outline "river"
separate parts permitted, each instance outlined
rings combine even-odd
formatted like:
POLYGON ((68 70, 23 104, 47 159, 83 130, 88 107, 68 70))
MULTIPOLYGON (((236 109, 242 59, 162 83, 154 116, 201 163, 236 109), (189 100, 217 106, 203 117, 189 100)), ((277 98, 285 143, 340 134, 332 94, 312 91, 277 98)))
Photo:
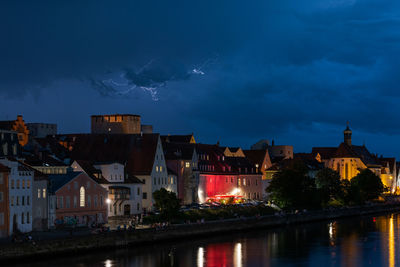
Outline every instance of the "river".
POLYGON ((122 249, 87 253, 86 255, 66 257, 48 260, 44 260, 16 265, 21 267, 30 266, 75 266, 79 267, 94 266, 112 267, 117 266, 221 266, 321 266, 400 266, 400 214, 397 213, 373 217, 373 216, 345 219, 329 222, 321 222, 239 233, 196 239, 191 239, 170 243, 165 243, 137 248, 122 249))

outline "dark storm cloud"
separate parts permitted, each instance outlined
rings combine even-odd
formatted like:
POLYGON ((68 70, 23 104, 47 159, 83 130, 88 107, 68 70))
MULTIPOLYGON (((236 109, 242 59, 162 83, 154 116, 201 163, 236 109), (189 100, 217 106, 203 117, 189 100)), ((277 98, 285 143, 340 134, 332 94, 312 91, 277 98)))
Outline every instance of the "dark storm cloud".
MULTIPOLYGON (((140 113, 151 118, 164 118, 154 122, 161 130, 173 132, 172 125, 182 131, 195 131, 207 141, 214 137, 247 144, 259 138, 327 130, 337 127, 341 129, 347 120, 359 131, 374 135, 392 135, 400 133, 396 104, 399 100, 400 68, 400 2, 393 0, 342 0, 310 1, 285 0, 281 1, 15 1, 1 1, 0 6, 0 93, 4 97, 14 97, 29 94, 36 95, 36 101, 40 104, 42 94, 52 94, 55 86, 67 89, 80 83, 80 96, 91 100, 89 106, 81 107, 82 111, 103 112, 104 104, 126 112, 140 113), (158 103, 150 105, 151 99, 158 103)), ((66 128, 73 124, 65 117, 66 128)))

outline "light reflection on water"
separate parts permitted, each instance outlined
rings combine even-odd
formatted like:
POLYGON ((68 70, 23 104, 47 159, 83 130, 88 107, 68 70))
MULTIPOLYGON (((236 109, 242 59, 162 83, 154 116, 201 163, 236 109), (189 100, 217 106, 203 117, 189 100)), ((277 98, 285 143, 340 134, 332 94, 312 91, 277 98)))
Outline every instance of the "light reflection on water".
POLYGON ((190 241, 174 243, 169 243, 91 254, 84 256, 39 262, 30 266, 102 266, 106 267, 125 266, 195 266, 199 267, 230 266, 240 267, 249 266, 388 266, 400 266, 400 236, 400 213, 382 216, 347 219, 330 222, 323 222, 265 230, 211 237, 190 241))

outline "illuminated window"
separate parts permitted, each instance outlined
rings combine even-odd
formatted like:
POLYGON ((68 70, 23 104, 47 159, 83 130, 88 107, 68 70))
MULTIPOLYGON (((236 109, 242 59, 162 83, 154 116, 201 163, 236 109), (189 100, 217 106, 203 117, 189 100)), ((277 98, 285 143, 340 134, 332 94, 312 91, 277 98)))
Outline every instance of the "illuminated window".
POLYGON ((44 188, 42 192, 43 194, 43 198, 46 198, 46 189, 44 188))
POLYGON ((186 162, 185 165, 186 168, 189 168, 190 166, 190 162, 186 162))
POLYGON ((85 207, 85 189, 82 185, 80 188, 80 207, 85 207))
POLYGON ((162 172, 163 168, 162 170, 162 166, 160 166, 160 172, 162 172))
POLYGON ((27 180, 26 187, 28 189, 30 189, 30 180, 27 180))
POLYGON ((25 180, 22 180, 22 189, 26 188, 25 187, 25 180))
POLYGON ((242 179, 238 178, 238 183, 239 187, 241 184, 241 180, 242 179))
POLYGON ((156 172, 158 172, 159 168, 158 170, 158 166, 156 166, 156 172))
POLYGON ((37 197, 40 198, 41 198, 41 190, 39 188, 38 191, 37 197))

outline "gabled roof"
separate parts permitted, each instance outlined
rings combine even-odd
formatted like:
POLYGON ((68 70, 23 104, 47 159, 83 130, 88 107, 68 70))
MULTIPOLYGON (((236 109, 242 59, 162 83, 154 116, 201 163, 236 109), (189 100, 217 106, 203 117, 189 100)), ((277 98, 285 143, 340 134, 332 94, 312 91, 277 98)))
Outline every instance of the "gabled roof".
POLYGON ((191 160, 193 157, 193 153, 195 153, 195 146, 194 144, 180 143, 170 143, 167 142, 163 143, 163 148, 166 160, 191 160))
POLYGON ((389 168, 391 173, 394 173, 395 169, 394 169, 396 165, 396 158, 392 158, 394 157, 390 158, 379 158, 379 161, 383 164, 387 162, 389 164, 389 168))
POLYGON ((189 134, 191 135, 164 135, 160 136, 161 139, 164 144, 164 142, 177 143, 191 143, 192 137, 194 140, 193 134, 189 134))
POLYGON ((74 160, 86 160, 92 162, 118 162, 122 164, 126 164, 126 170, 128 174, 132 176, 137 175, 147 175, 151 174, 153 166, 159 138, 159 134, 77 134, 75 135, 57 136, 57 138, 61 138, 68 139, 68 147, 70 147, 70 157, 74 160))
POLYGON ((264 150, 243 150, 244 153, 248 160, 254 164, 254 165, 257 164, 260 166, 262 165, 266 156, 270 157, 269 156, 268 152, 265 148, 264 150))
POLYGON ((318 154, 320 154, 322 160, 326 160, 334 157, 335 153, 337 149, 336 147, 313 147, 312 149, 312 153, 315 157, 318 154))
POLYGON ((79 175, 83 173, 84 172, 68 172, 65 174, 52 174, 48 176, 49 184, 49 191, 53 193, 54 193, 57 191, 72 180, 79 175))

